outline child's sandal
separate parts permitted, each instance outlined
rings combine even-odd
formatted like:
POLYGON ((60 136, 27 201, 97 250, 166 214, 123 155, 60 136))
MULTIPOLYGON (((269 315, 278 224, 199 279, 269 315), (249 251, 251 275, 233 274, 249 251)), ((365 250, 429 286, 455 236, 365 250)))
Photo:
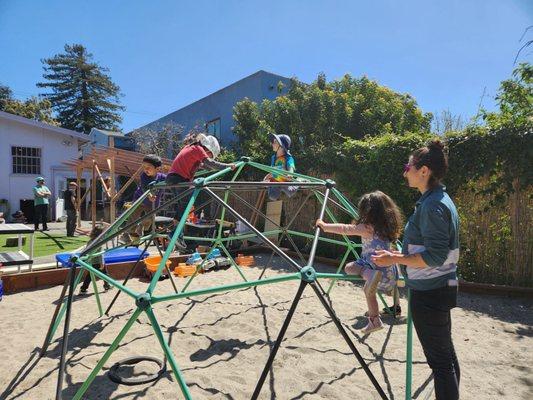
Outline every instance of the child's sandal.
POLYGON ((375 316, 369 316, 368 319, 368 323, 362 330, 362 331, 365 335, 383 329, 383 324, 379 316, 379 315, 375 316))

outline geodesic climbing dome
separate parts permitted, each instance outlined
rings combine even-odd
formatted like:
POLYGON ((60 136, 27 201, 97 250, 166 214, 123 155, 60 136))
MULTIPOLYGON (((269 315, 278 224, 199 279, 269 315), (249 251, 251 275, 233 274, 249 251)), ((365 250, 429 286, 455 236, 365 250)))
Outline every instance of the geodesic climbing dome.
MULTIPOLYGON (((360 280, 359 276, 342 275, 341 271, 350 254, 357 258, 357 244, 344 236, 339 240, 321 236, 320 228, 315 228, 313 234, 290 229, 297 215, 292 215, 288 224, 262 232, 229 204, 230 195, 265 218, 269 218, 238 194, 244 190, 265 190, 271 187, 297 186, 301 192, 307 192, 307 198, 314 196, 321 206, 317 218, 323 219, 326 215, 332 222, 337 222, 338 209, 352 218, 357 218, 357 210, 336 187, 334 182, 276 169, 243 158, 236 165, 235 171, 229 168, 210 174, 200 173, 194 181, 172 185, 162 183, 154 184, 127 210, 80 254, 72 257, 69 262, 69 275, 61 295, 63 301, 68 286, 68 296, 64 299, 62 308, 60 301, 52 319, 41 354, 45 353, 62 317, 66 315, 64 329, 56 399, 61 399, 73 293, 83 274, 76 274, 77 269, 104 280, 118 289, 117 295, 123 293, 133 299, 136 309, 72 399, 81 399, 86 391, 133 324, 142 314, 146 315, 185 398, 192 399, 184 376, 181 371, 153 310, 153 305, 174 300, 264 285, 277 284, 293 280, 300 281, 299 287, 251 397, 256 400, 259 394, 302 295, 308 285, 315 294, 382 399, 387 397, 335 313, 328 298, 335 280, 360 280), (193 239, 208 243, 212 252, 219 247, 231 261, 231 266, 240 274, 241 282, 188 291, 190 283, 202 269, 204 261, 196 266, 196 271, 179 292, 174 284, 175 294, 156 294, 155 289, 179 238, 184 230, 189 212, 198 202, 201 193, 220 206, 218 218, 221 222, 214 237, 185 237, 185 241, 193 239), (127 280, 121 283, 103 273, 91 264, 91 260, 103 253, 101 247, 112 242, 115 248, 124 247, 116 239, 145 219, 173 206, 177 201, 186 201, 187 205, 173 233, 147 288, 144 292, 136 292, 127 286, 127 280), (260 241, 289 265, 295 271, 278 276, 248 281, 226 246, 231 240, 248 240, 253 238, 260 241), (321 243, 329 243, 342 246, 345 250, 336 273, 322 273, 315 270, 314 266, 317 247, 321 243), (130 217, 148 196, 159 191, 180 189, 179 195, 173 196, 138 220, 130 221, 130 217), (245 168, 287 176, 292 182, 241 181, 237 180, 245 168), (240 221, 248 228, 249 232, 223 236, 223 222, 229 218, 240 221), (293 246, 298 256, 298 262, 290 256, 272 240, 274 236, 285 240, 293 246), (302 255, 293 241, 296 236, 310 241, 309 256, 302 255), (320 283, 325 280, 332 280, 326 291, 320 283)), ((406 390, 406 398, 410 398, 410 358, 411 332, 409 319, 406 390)), ((162 235, 154 230, 140 239, 146 253, 149 244, 162 235)), ((101 316, 102 310, 96 289, 95 294, 101 316)), ((300 204, 296 214, 306 205, 305 201, 300 204)), ((105 313, 110 311, 112 303, 105 313)))

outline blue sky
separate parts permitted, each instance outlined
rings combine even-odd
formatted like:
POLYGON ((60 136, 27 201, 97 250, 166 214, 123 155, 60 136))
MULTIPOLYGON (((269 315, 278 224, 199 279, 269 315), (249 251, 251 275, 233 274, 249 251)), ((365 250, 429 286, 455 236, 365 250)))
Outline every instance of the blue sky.
MULTIPOLYGON (((424 111, 437 112, 446 109, 467 118, 475 114, 485 88, 484 106, 490 108, 500 81, 509 77, 513 69, 513 60, 521 44, 519 40, 527 26, 533 25, 533 1, 520 0, 424 1, 253 1, 146 1, 0 0, 0 82, 11 87, 17 98, 23 99, 40 91, 35 85, 42 77, 41 59, 61 52, 65 43, 80 43, 86 46, 100 64, 109 68, 111 77, 121 88, 126 109, 122 126, 125 131, 141 126, 188 104, 260 69, 310 82, 322 71, 330 81, 347 73, 355 76, 366 75, 397 91, 412 93, 424 111)), ((521 61, 532 60, 531 49, 522 55, 521 61)), ((527 38, 533 37, 532 29, 527 38)))

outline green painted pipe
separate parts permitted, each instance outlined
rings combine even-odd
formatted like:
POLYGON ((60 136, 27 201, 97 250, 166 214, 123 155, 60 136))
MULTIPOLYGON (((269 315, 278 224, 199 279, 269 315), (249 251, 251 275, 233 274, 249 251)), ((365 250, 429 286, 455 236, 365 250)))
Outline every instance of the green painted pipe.
MULTIPOLYGON (((335 244, 343 246, 347 246, 345 242, 333 239, 322 237, 318 239, 323 242, 335 244)), ((287 233, 291 234, 291 235, 303 237, 312 239, 314 236, 307 233, 299 232, 297 231, 287 230, 287 233)), ((353 242, 352 247, 356 248, 357 247, 361 247, 361 245, 359 244, 354 243, 353 242)))
POLYGON ((80 400, 103 366, 118 346, 120 342, 124 337, 138 317, 141 312, 141 309, 137 308, 126 324, 119 333, 90 374, 78 390, 72 400, 80 400))
POLYGON ((192 400, 192 397, 190 393, 185 380, 181 372, 168 343, 165 339, 163 333, 151 307, 148 307, 145 311, 150 321, 151 325, 162 348, 168 361, 179 384, 182 392, 186 400, 192 400))
POLYGON ((131 297, 135 299, 138 297, 139 293, 136 292, 123 285, 111 277, 105 274, 91 265, 81 260, 78 260, 75 262, 87 270, 93 273, 101 279, 105 281, 119 289, 131 297))
POLYGON ((194 191, 182 215, 179 223, 165 252, 162 258, 159 266, 153 276, 147 291, 150 294, 152 294, 166 264, 174 248, 176 242, 180 234, 183 230, 189 213, 196 200, 197 197, 200 191, 197 187, 194 191))
POLYGON ((267 278, 260 280, 251 281, 225 285, 183 293, 160 296, 152 296, 152 305, 161 302, 190 297, 204 295, 221 292, 269 284, 301 279, 301 274, 297 271, 296 273, 288 274, 277 277, 267 278))
MULTIPOLYGON (((251 161, 249 164, 252 166, 269 173, 273 173, 287 177, 292 177, 301 178, 311 182, 322 183, 325 187, 326 182, 322 179, 309 176, 293 172, 285 171, 269 166, 268 166, 251 161)), ((297 182, 294 183, 297 185, 297 182)))
POLYGON ((103 316, 103 312, 97 287, 96 280, 94 273, 90 272, 89 272, 92 284, 93 290, 95 295, 98 308, 99 312, 99 316, 101 317, 103 316))

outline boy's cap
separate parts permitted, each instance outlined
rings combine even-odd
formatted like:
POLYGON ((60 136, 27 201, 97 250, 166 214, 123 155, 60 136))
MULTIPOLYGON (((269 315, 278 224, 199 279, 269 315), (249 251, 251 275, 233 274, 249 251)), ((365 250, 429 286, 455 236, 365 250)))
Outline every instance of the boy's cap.
POLYGON ((45 181, 44 177, 37 177, 36 180, 36 182, 45 181))
POLYGON ((143 162, 150 164, 156 168, 160 167, 162 165, 162 161, 160 157, 154 154, 150 154, 145 156, 144 155, 143 162))
POLYGON ((275 139, 282 147, 287 155, 291 155, 290 152, 291 140, 289 136, 284 134, 280 135, 273 133, 274 134, 270 134, 270 137, 275 139))
POLYGON ((77 183, 72 181, 70 183, 69 181, 69 186, 77 186, 77 183))

